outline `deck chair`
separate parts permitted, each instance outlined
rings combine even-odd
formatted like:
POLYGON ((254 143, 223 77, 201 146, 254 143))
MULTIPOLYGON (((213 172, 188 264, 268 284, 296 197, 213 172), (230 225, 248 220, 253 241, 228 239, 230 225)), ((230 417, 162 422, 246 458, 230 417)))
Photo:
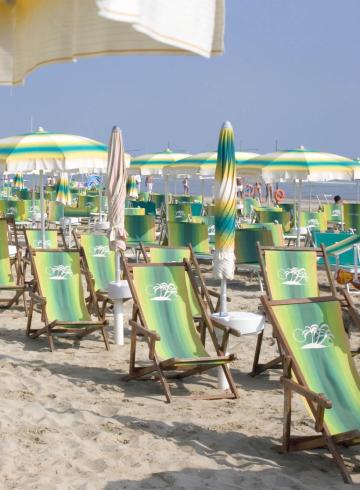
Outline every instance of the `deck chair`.
POLYGON ((130 208, 125 208, 125 215, 145 215, 145 208, 137 207, 128 207, 130 208))
POLYGON ((130 368, 128 379, 139 378, 152 373, 156 373, 162 385, 167 402, 171 401, 172 396, 168 382, 165 376, 166 371, 174 372, 177 379, 183 378, 221 365, 230 387, 230 392, 200 397, 209 399, 224 398, 237 398, 237 391, 227 364, 234 359, 234 355, 225 355, 218 343, 211 320, 199 295, 195 295, 198 302, 216 354, 210 356, 204 346, 196 329, 190 305, 191 300, 186 281, 187 276, 196 294, 196 286, 190 265, 186 261, 182 264, 135 264, 131 267, 126 261, 124 264, 125 274, 131 290, 134 302, 133 317, 129 322, 132 329, 131 337, 130 368), (137 336, 143 336, 148 343, 150 365, 140 367, 136 366, 137 336))
POLYGON ((344 239, 326 247, 326 250, 330 260, 335 262, 334 267, 336 271, 341 267, 353 272, 355 264, 354 263, 354 246, 359 245, 360 243, 360 235, 352 234, 344 239))
MULTIPOLYGON (((50 351, 54 350, 53 335, 59 333, 64 334, 73 333, 78 340, 100 329, 107 351, 109 347, 106 329, 107 321, 102 319, 97 311, 97 320, 92 319, 86 305, 82 283, 80 265, 80 251, 46 250, 38 250, 30 249, 31 264, 37 286, 37 293, 30 293, 31 300, 28 317, 27 328, 27 335, 32 338, 36 338, 43 334, 47 335, 50 351), (31 328, 33 312, 38 311, 45 326, 37 329, 31 328)), ((87 286, 93 298, 93 305, 97 304, 91 280, 88 273, 86 273, 87 286)))
POLYGON ((360 437, 360 379, 353 360, 344 328, 340 303, 335 297, 310 298, 294 300, 271 300, 263 295, 262 301, 267 315, 271 321, 284 356, 284 374, 281 380, 284 387, 284 415, 282 444, 278 451, 285 453, 301 450, 311 450, 324 447, 329 450, 345 482, 352 483, 352 479, 341 454, 340 447, 359 443, 360 437), (291 437, 291 423, 292 413, 291 400, 293 392, 303 396, 307 408, 314 420, 314 426, 316 435, 291 437))
POLYGON ((360 234, 360 203, 343 203, 343 216, 344 226, 346 230, 350 229, 355 230, 360 234))
POLYGON ((168 209, 167 220, 173 222, 178 221, 182 222, 183 221, 187 222, 192 215, 192 210, 191 203, 179 203, 175 204, 168 204, 168 209))
POLYGON ((158 243, 156 239, 155 218, 151 215, 136 216, 138 215, 125 215, 125 228, 127 232, 128 236, 126 243, 127 248, 135 249, 139 249, 140 242, 150 245, 155 245, 158 243))
MULTIPOLYGON (((211 314, 218 312, 220 308, 220 296, 219 292, 207 287, 195 254, 191 245, 187 247, 165 247, 161 246, 153 247, 145 247, 142 243, 140 246, 144 259, 146 263, 172 263, 170 262, 182 263, 184 259, 188 260, 192 268, 196 282, 199 285, 198 290, 204 302, 208 307, 211 314), (213 303, 212 297, 217 303, 213 303)), ((194 297, 192 303, 193 318, 202 318, 201 312, 198 306, 198 303, 194 297)), ((194 296, 193 289, 188 282, 190 294, 194 296)), ((204 340, 205 331, 202 330, 202 340, 204 340)), ((230 301, 229 297, 226 301, 230 301)))
POLYGON ((342 211, 342 206, 338 204, 333 204, 328 203, 321 205, 321 209, 322 208, 326 218, 329 223, 337 224, 341 224, 343 220, 342 217, 343 212, 342 211))
POLYGON ((283 228, 281 224, 273 223, 255 223, 249 224, 245 223, 241 223, 239 227, 241 229, 265 229, 270 231, 272 236, 273 245, 277 247, 280 246, 285 246, 285 240, 284 235, 283 228))
MULTIPOLYGON (((324 266, 331 295, 338 299, 342 308, 347 311, 354 324, 360 329, 360 318, 350 297, 346 290, 337 291, 330 268, 326 251, 324 246, 317 249, 311 248, 265 247, 258 244, 258 250, 261 270, 264 281, 266 294, 269 300, 285 300, 302 299, 310 297, 319 297, 320 293, 318 281, 318 266, 320 259, 324 266)), ((281 355, 265 364, 260 364, 259 361, 264 332, 262 331, 258 336, 253 365, 251 375, 255 375, 272 368, 281 367, 281 355)))
POLYGON ((256 220, 260 223, 277 223, 282 225, 284 232, 289 232, 291 228, 291 216, 289 212, 285 211, 280 208, 267 209, 257 208, 256 211, 256 220))
MULTIPOLYGON (((101 234, 81 234, 79 237, 73 232, 74 237, 77 248, 83 248, 82 260, 85 261, 84 268, 89 271, 93 282, 93 286, 98 304, 101 302, 100 314, 104 317, 107 305, 112 302, 108 295, 108 287, 110 282, 115 281, 115 253, 109 247, 109 239, 107 235, 101 234)), ((92 299, 90 295, 89 301, 92 299)))
POLYGON ((305 211, 301 211, 300 216, 300 228, 307 228, 313 230, 317 230, 324 233, 327 229, 327 221, 325 213, 320 211, 318 212, 305 211))
POLYGON ((208 261, 212 261, 212 255, 210 249, 207 224, 203 223, 181 222, 167 222, 168 232, 168 241, 170 247, 187 247, 190 243, 198 259, 208 261))
POLYGON ((15 244, 16 250, 11 259, 9 252, 8 225, 8 220, 4 218, 0 218, 0 291, 8 291, 14 294, 11 298, 0 298, 0 303, 4 303, 0 308, 9 308, 15 304, 17 305, 21 296, 23 299, 25 314, 27 313, 27 307, 25 293, 24 275, 21 264, 21 255, 19 247, 15 244), (15 266, 15 276, 13 273, 12 267, 15 266))

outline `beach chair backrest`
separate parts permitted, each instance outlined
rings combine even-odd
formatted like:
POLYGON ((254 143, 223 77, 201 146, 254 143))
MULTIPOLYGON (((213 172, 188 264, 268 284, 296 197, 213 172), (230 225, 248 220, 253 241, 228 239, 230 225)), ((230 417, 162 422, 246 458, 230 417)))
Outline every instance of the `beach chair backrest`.
POLYGON ((9 256, 8 229, 8 225, 6 219, 0 219, 0 286, 13 285, 15 284, 14 278, 12 273, 10 260, 9 256))
MULTIPOLYGON (((314 246, 317 247, 324 245, 328 253, 328 259, 330 265, 337 265, 337 260, 335 256, 331 254, 332 247, 336 251, 338 247, 335 245, 338 243, 343 242, 342 241, 354 236, 356 236, 348 232, 332 233, 334 232, 320 232, 315 230, 311 230, 311 235, 314 246), (330 255, 329 252, 329 246, 330 248, 330 255)), ((349 251, 342 253, 338 260, 353 263, 353 253, 350 249, 349 251)), ((320 258, 318 263, 322 264, 324 259, 320 258)))
POLYGON ((319 296, 319 290, 317 272, 317 256, 316 251, 264 250, 264 262, 266 278, 266 283, 269 290, 268 293, 271 299, 276 300, 313 297, 319 296))
POLYGON ((257 247, 257 242, 265 246, 274 246, 274 244, 271 231, 264 228, 256 228, 254 229, 238 229, 235 233, 235 250, 236 264, 243 264, 258 263, 259 259, 257 247))
POLYGON ((156 342, 156 353, 160 359, 209 357, 196 330, 193 318, 185 269, 183 265, 176 265, 170 266, 166 265, 147 265, 145 266, 133 266, 133 284, 144 319, 148 328, 157 332, 160 336, 160 341, 156 342))
POLYGON ((115 280, 115 253, 109 247, 109 239, 106 235, 100 234, 82 234, 79 238, 80 243, 84 251, 87 264, 94 281, 94 287, 95 291, 107 291, 109 283, 115 280))
POLYGON ((156 215, 156 207, 154 202, 146 200, 147 201, 134 201, 132 204, 133 207, 136 207, 144 209, 144 214, 156 215))
POLYGON ((243 200, 243 214, 246 216, 248 216, 253 212, 254 208, 258 206, 259 204, 257 200, 253 198, 247 197, 246 196, 243 200))
POLYGON ((23 201, 18 200, 0 200, 0 213, 1 213, 5 216, 9 217, 13 217, 16 221, 21 221, 25 219, 25 207, 23 201))
POLYGON ((126 215, 125 218, 125 228, 128 234, 127 242, 156 242, 155 221, 154 216, 150 215, 136 216, 138 215, 126 215))
POLYGON ((40 200, 35 200, 33 201, 30 199, 23 201, 24 205, 24 220, 28 220, 32 218, 33 213, 40 213, 40 200))
POLYGON ((344 203, 343 206, 343 217, 345 229, 353 229, 357 230, 358 233, 360 233, 360 203, 344 203))
POLYGON ((195 253, 198 254, 210 254, 210 251, 208 235, 208 226, 203 223, 168 222, 168 238, 170 247, 185 247, 191 244, 195 253))
POLYGON ((35 249, 39 248, 52 249, 58 249, 58 234, 57 230, 45 230, 44 234, 45 238, 44 243, 42 243, 42 233, 40 229, 24 229, 26 240, 28 246, 35 249))
POLYGON ((149 247, 148 255, 150 259, 150 262, 156 263, 183 262, 184 258, 189 260, 191 255, 189 247, 149 247))
POLYGON ((191 213, 193 217, 198 217, 203 215, 203 206, 201 202, 192 202, 191 205, 191 213))
POLYGON ((276 223, 281 224, 285 232, 289 232, 291 227, 291 216, 289 212, 283 211, 280 207, 275 209, 256 209, 256 218, 259 223, 276 223))
POLYGON ((145 215, 145 209, 140 207, 128 207, 130 208, 125 208, 125 215, 145 215))
POLYGON ((297 304, 271 305, 270 310, 276 321, 276 326, 280 343, 284 348, 286 353, 294 360, 292 367, 297 380, 316 393, 323 393, 332 403, 332 409, 325 409, 324 418, 325 425, 331 435, 339 434, 360 429, 360 380, 350 350, 349 341, 344 328, 340 302, 334 300, 297 304))
POLYGON ((64 206, 64 217, 69 217, 86 218, 90 217, 91 213, 92 212, 96 212, 87 207, 88 208, 82 207, 81 207, 64 206))
POLYGON ((168 221, 188 221, 190 216, 191 219, 192 213, 191 203, 179 203, 177 204, 169 204, 168 207, 168 221))
POLYGON ((55 222, 59 222, 64 216, 64 206, 62 203, 54 202, 56 201, 52 201, 48 203, 48 211, 49 221, 55 222))
POLYGON ((78 204, 79 208, 83 208, 87 209, 92 212, 99 212, 100 196, 98 195, 79 195, 78 202, 78 204))
POLYGON ((314 229, 323 232, 327 231, 327 222, 326 218, 325 213, 321 212, 317 212, 301 211, 300 216, 300 227, 309 227, 310 229, 314 229))
POLYGON ((151 195, 151 201, 153 201, 155 203, 156 209, 160 209, 165 202, 165 194, 153 193, 151 195))
POLYGON ((285 240, 284 235, 283 228, 281 224, 273 223, 255 223, 247 224, 242 223, 240 226, 240 229, 266 229, 271 231, 274 246, 278 247, 285 246, 285 240))
POLYGON ((326 251, 330 259, 338 265, 350 267, 354 267, 354 245, 360 245, 360 235, 351 234, 350 236, 327 247, 326 246, 326 251))
POLYGON ((78 251, 41 251, 37 250, 33 255, 33 261, 40 294, 46 298, 46 313, 49 323, 56 320, 69 322, 78 321, 86 321, 91 319, 85 303, 80 266, 80 255, 78 251))
POLYGON ((337 223, 343 222, 342 221, 342 206, 338 204, 323 204, 322 207, 323 207, 323 211, 328 222, 337 223))

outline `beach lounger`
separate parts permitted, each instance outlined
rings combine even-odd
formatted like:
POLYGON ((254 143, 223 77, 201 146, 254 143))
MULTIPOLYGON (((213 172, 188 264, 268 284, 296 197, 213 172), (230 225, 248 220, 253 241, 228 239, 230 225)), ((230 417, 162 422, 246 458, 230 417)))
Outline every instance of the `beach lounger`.
POLYGON ((321 206, 326 218, 329 223, 337 224, 341 224, 343 220, 343 216, 342 206, 338 204, 331 204, 327 203, 322 205, 321 206))
POLYGON ((346 230, 356 230, 360 235, 360 203, 343 203, 343 216, 344 226, 346 230))
POLYGON ((258 208, 255 212, 256 212, 256 220, 260 223, 276 223, 281 224, 285 233, 289 232, 291 228, 291 217, 290 213, 279 208, 269 209, 271 210, 258 208))
MULTIPOLYGON (((337 291, 330 269, 326 252, 323 246, 317 249, 311 248, 284 248, 266 247, 258 244, 258 250, 262 275, 264 280, 266 294, 269 300, 282 300, 305 299, 309 297, 319 297, 320 293, 318 279, 318 264, 320 259, 324 265, 326 274, 331 295, 338 299, 343 309, 347 311, 355 325, 360 329, 360 318, 354 305, 347 291, 345 290, 337 291)), ((281 356, 265 364, 260 364, 259 361, 263 337, 263 330, 258 336, 253 365, 252 375, 256 375, 269 369, 281 366, 281 356)))
POLYGON ((128 235, 126 242, 126 247, 134 250, 138 250, 140 242, 142 242, 147 245, 154 245, 158 244, 156 237, 155 220, 154 216, 150 215, 144 215, 140 216, 134 215, 125 215, 125 228, 128 235))
MULTIPOLYGON (((0 308, 9 308, 17 303, 22 296, 26 315, 27 309, 25 291, 24 277, 21 264, 21 253, 16 241, 15 252, 11 258, 9 251, 8 226, 8 220, 4 218, 0 218, 0 291, 7 291, 14 294, 11 298, 0 298, 0 303, 4 303, 0 308), (13 273, 13 265, 15 269, 15 276, 13 273)), ((15 240, 16 239, 16 230, 14 225, 15 240)), ((11 222, 14 224, 12 219, 11 222)))
MULTIPOLYGON (((235 359, 233 355, 224 354, 219 345, 214 331, 214 327, 208 314, 206 308, 196 290, 195 280, 189 263, 177 264, 135 264, 131 266, 126 261, 124 264, 125 274, 131 290, 134 302, 133 317, 129 322, 132 329, 131 338, 130 365, 129 375, 127 379, 138 378, 155 373, 162 384, 167 402, 171 401, 170 387, 165 375, 167 371, 175 372, 175 378, 179 379, 217 367, 221 366, 230 388, 229 392, 223 392, 212 395, 199 396, 199 398, 213 399, 226 397, 237 398, 237 391, 227 363, 235 359), (196 329, 191 307, 191 298, 187 286, 186 277, 188 277, 194 289, 196 299, 202 314, 204 323, 215 351, 215 355, 210 355, 205 348, 196 329), (148 344, 150 365, 140 367, 136 366, 137 346, 137 340, 138 336, 144 337, 148 344)), ((217 326, 224 331, 229 329, 217 326)))
MULTIPOLYGON (((43 334, 47 335, 50 351, 54 350, 53 335, 59 333, 64 334, 73 333, 78 340, 89 334, 100 329, 107 350, 110 350, 106 332, 107 322, 101 319, 100 315, 97 311, 97 320, 93 320, 89 312, 85 301, 80 268, 80 251, 38 250, 30 249, 31 264, 36 284, 37 293, 30 293, 31 300, 28 317, 27 330, 27 335, 32 338, 36 338, 43 334), (31 328, 33 314, 34 310, 41 314, 41 320, 45 323, 44 327, 36 329, 31 328)), ((93 298, 92 302, 96 308, 97 303, 91 280, 88 274, 85 275, 88 289, 93 298)))
POLYGON ((311 298, 294 300, 271 300, 263 295, 262 303, 276 333, 284 359, 284 374, 281 380, 284 387, 284 415, 282 444, 278 451, 285 453, 302 450, 312 450, 325 447, 329 450, 345 482, 352 483, 352 478, 341 454, 340 447, 360 443, 360 379, 353 360, 343 322, 340 302, 334 297, 311 298), (305 398, 306 407, 314 420, 314 429, 317 434, 302 436, 291 436, 292 407, 291 402, 293 392, 305 398))
POLYGON ((212 256, 210 248, 207 224, 203 223, 181 222, 167 222, 168 232, 168 241, 170 247, 187 247, 190 243, 198 260, 208 261, 212 261, 212 256))
POLYGON ((168 221, 173 222, 178 221, 182 222, 186 222, 190 220, 192 213, 191 203, 178 203, 176 204, 168 204, 167 217, 168 221))

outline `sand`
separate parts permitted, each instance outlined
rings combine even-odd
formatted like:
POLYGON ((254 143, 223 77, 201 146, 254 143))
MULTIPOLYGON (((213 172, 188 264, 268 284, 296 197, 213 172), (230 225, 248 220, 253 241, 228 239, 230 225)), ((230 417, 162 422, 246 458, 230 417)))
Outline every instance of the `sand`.
MULTIPOLYGON (((151 381, 123 381, 122 377, 128 370, 129 348, 129 332, 127 328, 125 346, 113 346, 107 353, 99 335, 93 335, 79 344, 67 339, 56 340, 57 352, 49 353, 46 337, 32 341, 25 336, 26 321, 21 308, 0 312, 0 489, 7 489, 180 489, 336 489, 347 488, 327 452, 322 450, 280 455, 271 446, 279 443, 282 431, 283 390, 279 381, 280 371, 272 371, 254 378, 249 377, 256 339, 253 335, 230 339, 230 349, 238 358, 231 368, 241 396, 238 400, 192 400, 184 397, 192 391, 212 390, 216 385, 216 371, 190 378, 186 382, 172 385, 175 400, 166 405, 159 383, 151 381)), ((241 275, 230 286, 233 308, 257 312, 260 295, 256 281, 241 275)), ((295 396, 293 430, 299 434, 312 434, 313 423, 308 417, 301 400, 295 396)), ((346 461, 357 469, 360 464, 357 447, 345 450, 346 461)), ((275 352, 270 329, 266 326, 265 357, 271 359, 275 352)), ((147 352, 143 342, 138 354, 145 360, 147 352)), ((129 301, 126 305, 126 319, 132 309, 129 301)), ((354 471, 354 480, 360 483, 360 476, 354 471)), ((40 318, 36 316, 35 325, 40 326, 40 318)), ((352 339, 355 344, 359 340, 355 334, 352 339)))

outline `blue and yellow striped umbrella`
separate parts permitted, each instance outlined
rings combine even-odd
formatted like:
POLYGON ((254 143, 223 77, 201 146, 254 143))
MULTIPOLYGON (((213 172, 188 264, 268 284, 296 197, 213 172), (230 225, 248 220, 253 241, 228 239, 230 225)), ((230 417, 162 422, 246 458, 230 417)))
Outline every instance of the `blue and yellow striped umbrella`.
POLYGON ((57 188, 56 201, 65 205, 71 205, 72 203, 71 191, 70 190, 68 175, 66 172, 60 173, 60 177, 58 181, 57 188))
POLYGON ((34 171, 55 172, 61 172, 65 171, 78 172, 100 170, 106 171, 107 165, 107 147, 101 143, 84 137, 59 133, 45 131, 41 128, 36 132, 10 137, 4 138, 0 140, 0 170, 10 173, 22 172, 27 173, 34 171))
POLYGON ((225 122, 222 127, 220 132, 218 148, 218 157, 215 175, 215 244, 216 248, 214 262, 214 276, 223 280, 232 279, 234 274, 235 262, 234 250, 235 244, 236 202, 236 169, 234 139, 234 133, 230 122, 225 122))
POLYGON ((22 173, 16 173, 13 179, 13 187, 16 189, 23 189, 24 187, 24 178, 22 173))

